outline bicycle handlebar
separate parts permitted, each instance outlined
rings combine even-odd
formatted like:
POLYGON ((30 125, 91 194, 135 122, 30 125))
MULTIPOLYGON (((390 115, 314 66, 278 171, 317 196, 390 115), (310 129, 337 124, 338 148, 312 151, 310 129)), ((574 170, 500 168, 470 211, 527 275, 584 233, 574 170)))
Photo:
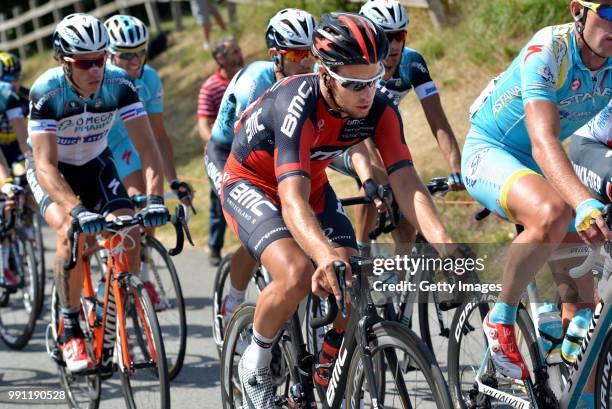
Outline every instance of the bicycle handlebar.
MULTIPOLYGON (((183 205, 178 205, 172 218, 172 222, 175 228, 176 236, 176 246, 168 252, 173 256, 178 254, 182 251, 184 240, 183 231, 185 231, 189 242, 192 246, 194 245, 185 219, 185 210, 183 205)), ((69 242, 69 255, 68 259, 64 264, 65 271, 73 269, 77 263, 79 238, 82 232, 81 227, 77 219, 73 219, 67 234, 69 242)), ((135 226, 144 226, 144 218, 138 214, 134 216, 120 216, 112 220, 105 222, 104 230, 116 232, 125 229, 135 226)))
MULTIPOLYGON (((581 277, 590 272, 597 261, 599 257, 601 246, 598 246, 594 248, 589 248, 589 252, 584 262, 580 265, 570 269, 569 273, 572 278, 576 279, 581 277)), ((602 215, 609 229, 612 229, 612 204, 608 204, 604 209, 602 215)), ((604 245, 609 254, 612 249, 612 242, 606 242, 604 245)))
MULTIPOLYGON (((336 318, 338 311, 338 304, 333 294, 330 294, 327 299, 327 305, 328 307, 325 315, 321 317, 313 318, 310 324, 311 328, 316 329, 332 323, 336 318)), ((340 284, 342 294, 341 307, 344 315, 346 310, 345 281, 346 266, 343 262, 336 261, 333 265, 340 284)))

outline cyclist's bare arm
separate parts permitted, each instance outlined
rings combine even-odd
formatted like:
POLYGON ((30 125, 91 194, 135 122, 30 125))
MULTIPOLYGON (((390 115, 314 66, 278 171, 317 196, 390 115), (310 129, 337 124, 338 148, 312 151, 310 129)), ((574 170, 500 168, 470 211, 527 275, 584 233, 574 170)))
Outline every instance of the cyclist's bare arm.
MULTIPOLYGON (((380 162, 382 169, 384 169, 384 165, 382 165, 382 161, 372 141, 369 138, 353 147, 350 152, 352 164, 356 174, 362 182, 371 179, 380 184, 385 184, 389 181, 385 177, 381 177, 382 175, 386 176, 386 172, 374 172, 373 169, 371 152, 365 144, 369 141, 374 150, 375 155, 380 162)), ((384 205, 381 200, 375 198, 374 202, 379 211, 383 211, 384 205)))
POLYGON ((158 148, 147 116, 140 116, 125 122, 125 125, 131 140, 136 148, 141 158, 147 189, 147 194, 163 196, 163 168, 161 156, 158 148))
POLYGON ((27 143, 28 132, 27 134, 27 123, 25 118, 22 117, 18 118, 13 118, 10 122, 12 128, 15 132, 20 150, 25 156, 29 150, 27 143))
POLYGON ((283 179, 278 186, 278 190, 281 206, 283 219, 293 237, 310 258, 315 261, 317 268, 315 274, 324 272, 328 283, 337 299, 341 299, 341 294, 332 264, 334 260, 340 260, 339 256, 322 231, 315 214, 308 201, 310 194, 310 179, 300 176, 293 176, 283 179))
POLYGON ((203 142, 203 144, 205 147, 211 137, 212 128, 215 121, 211 118, 205 117, 198 117, 198 128, 199 134, 203 142))
POLYGON ((79 200, 61 174, 58 168, 58 159, 56 138, 55 134, 45 133, 37 133, 32 135, 32 148, 36 171, 37 176, 42 187, 49 195, 51 199, 68 213, 72 209, 81 202, 79 200))
MULTIPOLYGON (((0 153, 0 181, 6 181, 4 180, 10 179, 10 176, 9 167, 5 157, 1 150, 0 153)), ((1 186, 4 182, 2 182, 0 185, 1 186)))
MULTIPOLYGON (((389 175, 389 179, 397 202, 402 212, 412 226, 414 226, 424 235, 428 242, 433 243, 452 243, 452 240, 442 223, 437 212, 432 199, 419 177, 414 167, 404 167, 397 170, 389 175)), ((448 251, 439 249, 445 256, 448 251)))
POLYGON ((170 182, 177 179, 177 177, 172 144, 164 123, 163 113, 153 113, 148 115, 152 130, 156 140, 158 148, 163 157, 163 164, 164 174, 168 182, 170 182))
POLYGON ((448 163, 452 172, 460 172, 461 168, 461 156, 460 149, 454 134, 443 109, 439 94, 435 94, 421 100, 421 103, 427 120, 433 134, 436 139, 440 149, 448 163))

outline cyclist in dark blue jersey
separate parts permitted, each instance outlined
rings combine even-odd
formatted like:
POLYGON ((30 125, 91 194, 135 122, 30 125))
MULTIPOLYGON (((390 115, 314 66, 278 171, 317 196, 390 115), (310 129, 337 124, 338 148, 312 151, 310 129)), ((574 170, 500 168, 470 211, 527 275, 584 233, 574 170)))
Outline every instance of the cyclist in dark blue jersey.
MULTIPOLYGON (((61 66, 48 70, 34 82, 31 92, 31 110, 28 128, 34 163, 28 163, 28 181, 45 220, 56 233, 57 241, 54 274, 64 326, 60 341, 62 353, 69 372, 79 372, 91 366, 92 362, 86 351, 85 340, 79 324, 80 298, 83 281, 83 269, 80 260, 72 271, 64 272, 64 264, 69 253, 67 231, 75 220, 87 236, 104 230, 105 218, 133 214, 133 206, 118 176, 107 141, 107 135, 117 112, 130 133, 138 136, 139 144, 155 144, 144 108, 132 82, 123 70, 105 66, 109 41, 107 31, 102 23, 90 15, 79 13, 67 16, 57 26, 53 37, 54 55, 61 66)), ((141 158, 147 174, 147 206, 140 212, 147 226, 163 225, 170 218, 163 200, 163 180, 161 172, 161 159, 157 150, 151 149, 144 152, 141 158)), ((135 246, 125 251, 131 273, 138 273, 140 266, 139 231, 135 229, 128 234, 135 246)))
POLYGON ((0 66, 1 70, 0 87, 0 147, 10 168, 15 163, 23 161, 24 155, 28 152, 27 139, 27 124, 26 120, 29 110, 29 89, 20 84, 21 64, 19 58, 11 53, 0 52, 0 66), (11 99, 16 98, 20 110, 16 109, 17 105, 11 99))

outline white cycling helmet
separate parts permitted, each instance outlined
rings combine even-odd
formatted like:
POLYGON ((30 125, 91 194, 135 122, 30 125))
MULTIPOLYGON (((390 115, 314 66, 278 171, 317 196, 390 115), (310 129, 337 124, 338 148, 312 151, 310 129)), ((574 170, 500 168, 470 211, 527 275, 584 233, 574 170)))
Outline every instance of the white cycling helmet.
POLYGON ((96 18, 88 14, 82 13, 75 13, 65 17, 56 27, 53 37, 53 46, 55 54, 69 56, 105 51, 109 44, 109 39, 107 31, 103 24, 96 18))
POLYGON ((303 10, 292 8, 288 8, 280 11, 271 18, 266 31, 266 41, 268 48, 284 49, 305 48, 310 48, 312 44, 312 36, 316 22, 314 17, 309 13, 303 10))
POLYGON ((110 39, 110 49, 112 53, 121 52, 125 52, 136 51, 147 46, 149 35, 146 25, 139 19, 135 17, 126 15, 115 15, 106 20, 104 24, 108 31, 110 39))
POLYGON ((372 20, 386 31, 397 31, 406 29, 409 21, 408 15, 404 7, 396 0, 369 0, 360 8, 360 14, 364 15, 372 20))

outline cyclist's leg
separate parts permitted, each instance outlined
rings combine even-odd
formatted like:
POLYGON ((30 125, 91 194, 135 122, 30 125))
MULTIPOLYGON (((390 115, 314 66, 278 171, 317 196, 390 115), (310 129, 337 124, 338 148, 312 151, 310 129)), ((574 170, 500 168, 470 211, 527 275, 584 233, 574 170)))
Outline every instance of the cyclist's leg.
MULTIPOLYGON (((28 161, 27 178, 41 213, 48 225, 52 228, 56 235, 56 251, 53 268, 54 280, 59 300, 63 322, 63 328, 60 341, 62 353, 67 367, 71 372, 78 372, 94 365, 86 351, 84 334, 82 332, 79 321, 81 291, 83 284, 83 268, 81 258, 77 256, 77 264, 72 270, 66 271, 63 267, 68 260, 70 249, 68 234, 72 219, 66 210, 54 203, 39 183, 36 174, 32 161, 28 161)), ((82 235, 78 247, 78 253, 82 252, 84 240, 82 235)))
MULTIPOLYGON (((251 278, 256 261, 249 253, 245 246, 241 245, 232 257, 230 264, 230 289, 227 299, 224 301, 223 314, 228 317, 232 315, 235 309, 244 301, 246 289, 251 278)), ((220 144, 212 140, 207 144, 204 161, 211 188, 216 195, 220 198, 221 177, 225 163, 230 152, 231 146, 220 144)))
POLYGON ((502 290, 499 298, 493 309, 487 316, 483 325, 493 349, 492 358, 501 372, 513 378, 526 377, 528 373, 518 350, 514 336, 514 326, 518 303, 528 283, 534 278, 535 274, 545 263, 555 246, 561 243, 571 219, 571 210, 551 185, 540 175, 534 171, 535 164, 530 163, 531 169, 508 151, 482 141, 477 133, 471 131, 467 138, 464 150, 462 165, 466 188, 475 199, 501 217, 524 226, 524 231, 517 235, 508 251, 502 279, 502 290))

